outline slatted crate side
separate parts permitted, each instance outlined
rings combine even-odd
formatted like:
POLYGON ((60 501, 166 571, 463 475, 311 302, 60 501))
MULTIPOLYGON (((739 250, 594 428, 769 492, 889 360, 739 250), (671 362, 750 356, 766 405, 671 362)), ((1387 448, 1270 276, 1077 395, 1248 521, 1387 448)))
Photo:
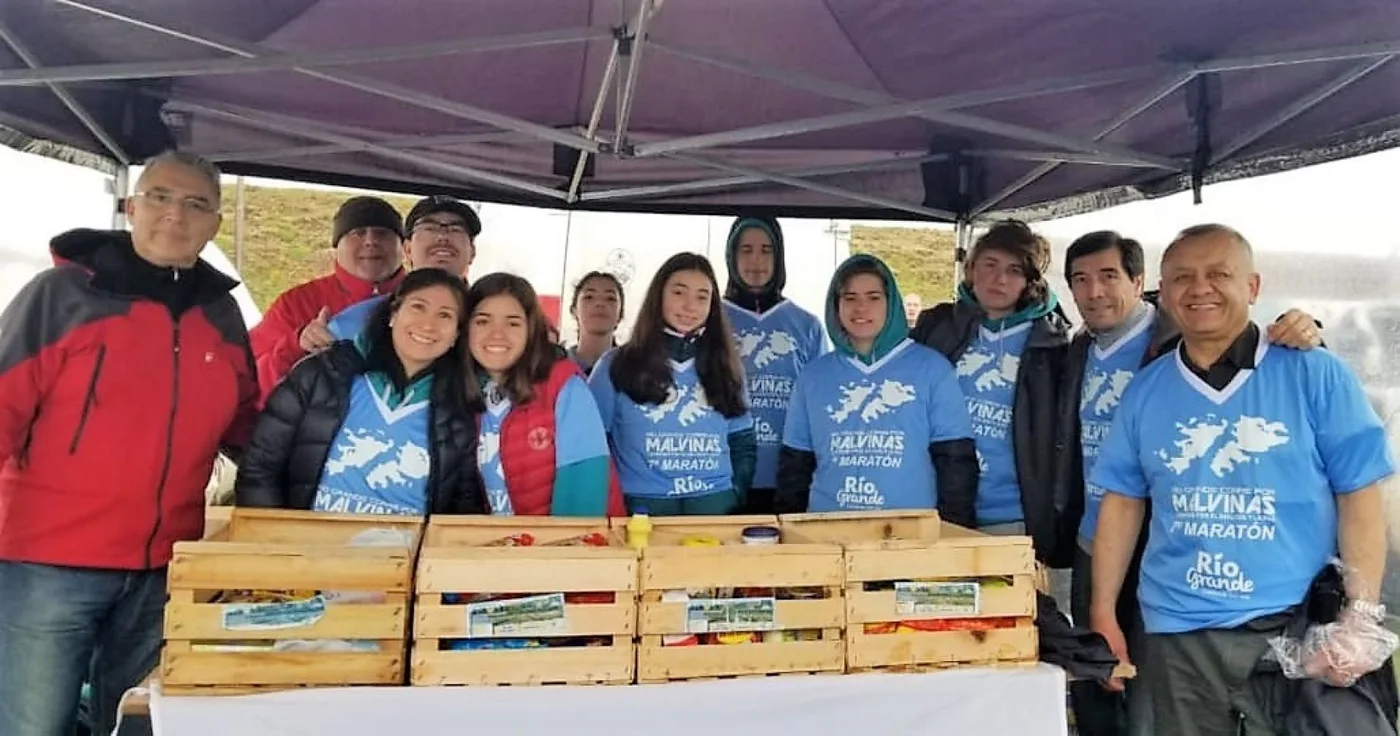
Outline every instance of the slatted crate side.
POLYGON ((970 577, 1000 577, 1025 574, 1034 575, 1035 561, 1031 540, 1027 537, 985 537, 981 538, 945 538, 934 544, 893 543, 848 546, 846 550, 846 576, 848 584, 870 581, 910 580, 970 577))
POLYGON ((622 546, 622 538, 614 533, 609 519, 601 518, 512 516, 508 517, 480 516, 442 516, 432 518, 427 525, 423 546, 427 548, 460 547, 476 548, 499 542, 513 535, 525 532, 535 537, 535 546, 546 545, 594 533, 605 534, 615 545, 622 546))
POLYGON ((1010 578, 1009 584, 994 586, 981 586, 978 610, 974 613, 902 613, 898 611, 897 595, 894 590, 864 590, 858 585, 847 590, 846 613, 847 625, 853 629, 862 628, 864 624, 948 618, 966 619, 979 618, 1033 618, 1036 610, 1036 591, 1031 575, 1018 575, 1010 578))
POLYGON ((780 515, 778 524, 786 539, 790 537, 795 541, 847 544, 863 544, 899 540, 915 542, 936 542, 940 537, 944 525, 936 511, 855 511, 780 515))
POLYGON ((1038 631, 1030 620, 1022 620, 1013 628, 978 631, 919 632, 884 634, 866 634, 861 626, 851 625, 847 631, 847 665, 850 670, 935 667, 1008 663, 1034 663, 1038 657, 1038 631))
POLYGON ((767 546, 743 546, 735 544, 721 547, 667 547, 650 546, 641 552, 641 589, 646 590, 661 590, 720 587, 766 587, 775 588, 841 586, 844 580, 843 557, 840 547, 833 545, 782 544, 767 546))
POLYGON ((621 536, 612 532, 606 519, 569 519, 540 517, 476 518, 435 519, 428 527, 418 566, 411 677, 413 685, 513 685, 630 683, 635 677, 636 594, 638 581, 638 554, 623 545, 621 536), (466 604, 443 602, 445 593, 489 593, 523 595, 565 594, 563 634, 518 634, 471 637, 466 604), (538 649, 496 650, 442 650, 442 640, 475 638, 541 639, 556 644, 538 649), (612 546, 538 546, 595 533, 605 534, 612 546), (536 547, 483 546, 522 532, 534 536, 536 547), (612 593, 612 603, 570 602, 569 593, 612 593), (580 638, 607 639, 608 644, 585 646, 574 643, 580 638))
POLYGON ((345 546, 359 535, 370 530, 392 530, 405 533, 408 537, 407 547, 416 548, 424 526, 423 518, 357 514, 341 514, 295 510, 235 508, 228 518, 229 540, 240 543, 345 546))
MULTIPOLYGON (((317 686, 402 684, 405 675, 409 597, 412 589, 413 551, 410 547, 348 547, 330 543, 279 543, 210 540, 177 544, 168 570, 169 601, 165 613, 165 642, 160 673, 163 684, 171 694, 229 694, 250 689, 317 686), (279 629, 227 630, 223 619, 229 604, 210 602, 219 592, 234 590, 352 592, 381 594, 381 602, 330 602, 302 625, 279 629), (201 651, 201 647, 288 640, 374 642, 379 651, 280 652, 272 651, 201 651)), ((236 511, 220 537, 244 540, 275 527, 283 540, 287 523, 301 524, 304 520, 283 518, 271 511, 273 521, 243 518, 236 511)))

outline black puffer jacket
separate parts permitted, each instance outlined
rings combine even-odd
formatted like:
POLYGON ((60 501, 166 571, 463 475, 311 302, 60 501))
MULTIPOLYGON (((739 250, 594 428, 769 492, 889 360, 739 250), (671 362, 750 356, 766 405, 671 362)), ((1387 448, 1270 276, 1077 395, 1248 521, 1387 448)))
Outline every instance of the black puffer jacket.
MULTIPOLYGON (((269 397, 240 466, 235 488, 237 506, 309 509, 314 502, 321 473, 348 409, 352 381, 365 371, 365 360, 353 343, 345 341, 299 362, 269 397)), ((476 459, 477 437, 474 418, 455 407, 444 382, 434 382, 429 411, 429 449, 428 510, 435 514, 486 514, 486 503, 476 459)))
MULTIPOLYGON (((1068 567, 1072 561, 1073 539, 1066 545, 1060 537, 1061 517, 1069 491, 1057 485, 1059 464, 1056 458, 1066 450, 1064 438, 1057 436, 1063 373, 1069 341, 1069 325, 1056 310, 1034 320, 1019 366, 1013 401, 1012 434, 1016 466, 1027 533, 1034 541, 1036 557, 1052 567, 1068 567)), ((986 313, 976 306, 962 302, 939 304, 922 313, 910 335, 912 339, 938 351, 956 365, 970 344, 986 313)))

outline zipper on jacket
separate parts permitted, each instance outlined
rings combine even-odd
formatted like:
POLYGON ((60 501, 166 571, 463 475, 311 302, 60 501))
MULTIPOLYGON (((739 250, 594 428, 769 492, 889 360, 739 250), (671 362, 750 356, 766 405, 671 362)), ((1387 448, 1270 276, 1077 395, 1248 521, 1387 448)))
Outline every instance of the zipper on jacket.
POLYGON ((180 388, 180 351, 181 353, 179 318, 172 315, 173 330, 172 365, 173 365, 171 402, 168 417, 164 459, 156 491, 155 502, 155 516, 153 526, 145 547, 144 568, 151 569, 152 548, 163 519, 163 497, 170 469, 173 450, 173 439, 180 388))
POLYGON ((90 412, 96 402, 96 390, 105 358, 106 346, 102 344, 97 353, 93 370, 87 388, 80 416, 72 439, 70 443, 69 454, 72 455, 76 454, 90 412))

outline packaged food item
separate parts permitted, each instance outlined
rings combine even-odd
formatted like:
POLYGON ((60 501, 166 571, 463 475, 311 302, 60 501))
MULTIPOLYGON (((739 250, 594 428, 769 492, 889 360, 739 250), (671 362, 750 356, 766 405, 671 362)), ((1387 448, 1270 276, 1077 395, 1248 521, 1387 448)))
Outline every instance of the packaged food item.
POLYGON ((899 622, 880 622, 878 623, 868 623, 864 624, 863 629, 864 633, 870 635, 875 635, 892 634, 897 632, 899 628, 899 622))
POLYGON ((763 643, 790 642, 798 641, 797 632, 792 630, 776 630, 763 632, 763 643))
POLYGON ((781 599, 794 600, 819 600, 825 598, 825 590, 820 587, 791 587, 777 590, 777 597, 781 599))
POLYGON ((481 546, 488 547, 523 547, 535 545, 536 539, 532 534, 525 532, 520 532, 487 543, 481 546))
POLYGON ((681 546, 686 547, 713 547, 722 546, 722 541, 713 535, 703 534, 691 534, 683 537, 681 541, 681 546))
POLYGON ((727 645, 732 645, 756 643, 763 641, 761 632, 723 632, 708 635, 708 643, 712 644, 727 645))
POLYGON ((942 632, 965 631, 988 631, 1011 628, 1015 628, 1018 620, 1014 617, 989 617, 987 618, 955 618, 907 620, 898 622, 898 631, 903 632, 942 632))
POLYGON ((537 649, 547 647, 543 641, 535 639, 498 638, 500 639, 464 639, 442 640, 442 649, 453 651, 537 649))
POLYGON ((754 587, 735 588, 734 596, 738 598, 761 598, 774 597, 774 589, 770 588, 754 587))
POLYGON ((559 547, 564 546, 577 546, 606 547, 610 545, 606 535, 598 532, 592 532, 585 534, 576 536, 547 543, 541 546, 559 547))
POLYGON ((564 593, 564 599, 566 604, 611 604, 616 602, 616 594, 613 592, 579 592, 575 593, 564 593))
POLYGON ((774 545, 779 544, 781 536, 778 528, 770 526, 751 526, 743 529, 741 533, 741 540, 744 545, 774 545))
POLYGON ((628 520, 626 527, 628 545, 633 549, 639 550, 647 547, 653 526, 646 509, 639 506, 628 520))

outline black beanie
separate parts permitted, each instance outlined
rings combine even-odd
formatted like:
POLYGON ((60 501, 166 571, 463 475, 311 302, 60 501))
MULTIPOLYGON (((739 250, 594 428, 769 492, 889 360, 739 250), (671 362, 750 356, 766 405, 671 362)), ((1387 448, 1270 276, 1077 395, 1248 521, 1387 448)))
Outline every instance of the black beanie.
POLYGON ((333 248, 348 231, 368 227, 378 227, 393 231, 401 240, 403 237, 403 224, 401 216, 391 204, 381 198, 369 196, 357 196, 346 200, 339 208, 334 216, 331 243, 333 248))

